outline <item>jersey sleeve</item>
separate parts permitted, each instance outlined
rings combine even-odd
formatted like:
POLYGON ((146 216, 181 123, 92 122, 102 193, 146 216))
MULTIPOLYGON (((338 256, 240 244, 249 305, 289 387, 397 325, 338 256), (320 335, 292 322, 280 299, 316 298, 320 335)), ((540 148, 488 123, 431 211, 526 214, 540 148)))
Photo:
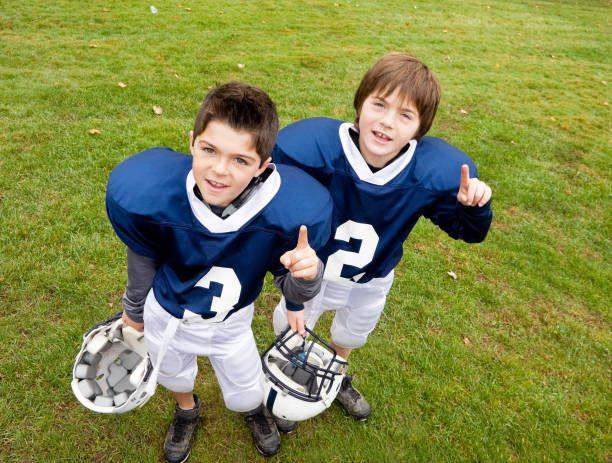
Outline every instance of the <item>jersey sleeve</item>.
POLYGON ((460 239, 469 243, 476 243, 484 240, 490 227, 492 219, 491 201, 482 207, 463 206, 456 198, 458 192, 461 175, 461 165, 467 164, 470 172, 470 177, 478 177, 477 169, 473 161, 463 152, 442 140, 432 137, 424 137, 424 146, 421 157, 421 164, 418 168, 418 176, 421 180, 423 185, 435 193, 437 197, 425 210, 423 215, 443 230, 454 239, 460 239))
POLYGON ((142 256, 157 260, 161 260, 161 255, 158 244, 160 240, 155 226, 150 223, 145 217, 130 213, 117 204, 111 194, 107 191, 106 205, 107 213, 112 226, 117 235, 122 242, 135 253, 142 256))
POLYGON ((451 195, 446 195, 438 200, 425 211, 424 216, 428 218, 450 236, 455 239, 460 239, 469 243, 477 243, 484 240, 491 225, 492 219, 491 201, 482 207, 474 206, 474 207, 462 205, 456 198, 451 195))
POLYGON ((326 186, 333 170, 329 164, 329 153, 341 153, 341 148, 339 137, 339 127, 342 122, 333 119, 318 117, 295 122, 281 129, 278 135, 272 155, 273 162, 298 167, 326 186))
POLYGON ((163 242, 161 223, 167 220, 167 215, 160 214, 160 210, 171 210, 170 204, 176 202, 170 191, 170 186, 179 183, 176 178, 181 166, 180 162, 185 156, 165 148, 152 148, 127 158, 115 167, 109 177, 106 194, 106 208, 108 217, 116 233, 122 242, 136 254, 157 260, 162 260, 161 247, 163 242))

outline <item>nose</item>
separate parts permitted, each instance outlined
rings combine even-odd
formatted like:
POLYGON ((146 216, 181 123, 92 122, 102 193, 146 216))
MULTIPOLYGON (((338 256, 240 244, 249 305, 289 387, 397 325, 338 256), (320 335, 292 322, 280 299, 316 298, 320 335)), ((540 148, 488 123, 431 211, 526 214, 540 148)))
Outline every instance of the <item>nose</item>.
POLYGON ((380 123, 386 127, 391 128, 393 127, 394 123, 394 117, 395 119, 394 111, 388 109, 388 110, 384 111, 380 119, 380 123))
POLYGON ((217 175, 222 176, 227 174, 229 169, 229 164, 228 160, 224 159, 222 158, 224 157, 218 157, 214 163, 212 167, 213 172, 217 175))

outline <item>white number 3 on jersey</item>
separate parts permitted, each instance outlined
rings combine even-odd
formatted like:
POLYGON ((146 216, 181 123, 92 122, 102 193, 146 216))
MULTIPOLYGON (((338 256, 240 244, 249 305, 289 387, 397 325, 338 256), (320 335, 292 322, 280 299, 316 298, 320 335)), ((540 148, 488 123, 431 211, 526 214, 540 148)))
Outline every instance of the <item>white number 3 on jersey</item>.
POLYGON ((241 291, 241 284, 236 274, 232 268, 214 266, 196 283, 195 287, 201 287, 209 290, 211 281, 221 284, 222 288, 220 296, 213 296, 210 310, 217 313, 213 318, 203 319, 200 315, 185 309, 183 319, 194 319, 194 321, 213 323, 222 321, 230 310, 232 310, 239 300, 241 291))
POLYGON ((358 252, 354 252, 343 250, 339 250, 329 256, 325 269, 324 275, 324 279, 331 281, 352 281, 357 282, 365 273, 361 273, 350 278, 345 278, 341 276, 342 266, 348 265, 361 268, 367 265, 373 259, 379 238, 373 226, 369 224, 359 223, 349 220, 338 227, 335 234, 334 238, 341 241, 349 242, 351 238, 361 240, 361 245, 358 252))

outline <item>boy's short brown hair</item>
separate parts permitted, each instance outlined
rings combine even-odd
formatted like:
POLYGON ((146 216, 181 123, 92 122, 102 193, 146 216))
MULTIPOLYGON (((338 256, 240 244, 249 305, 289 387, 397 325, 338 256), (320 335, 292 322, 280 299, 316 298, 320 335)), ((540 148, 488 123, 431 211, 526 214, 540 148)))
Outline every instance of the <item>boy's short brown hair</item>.
POLYGON ((239 82, 230 82, 218 86, 207 94, 200 108, 195 120, 193 132, 193 141, 203 132, 212 120, 217 120, 226 123, 235 130, 248 132, 252 135, 255 148, 263 163, 271 154, 275 143, 279 125, 278 117, 275 104, 263 90, 248 84, 239 82))
POLYGON ((427 133, 433 122, 441 96, 440 86, 438 80, 427 66, 414 56, 407 53, 399 53, 395 52, 386 55, 379 59, 365 74, 356 92, 354 99, 354 105, 357 115, 354 125, 357 125, 362 106, 367 97, 374 93, 386 97, 398 89, 400 97, 414 104, 419 113, 420 125, 415 137, 418 141, 427 133))

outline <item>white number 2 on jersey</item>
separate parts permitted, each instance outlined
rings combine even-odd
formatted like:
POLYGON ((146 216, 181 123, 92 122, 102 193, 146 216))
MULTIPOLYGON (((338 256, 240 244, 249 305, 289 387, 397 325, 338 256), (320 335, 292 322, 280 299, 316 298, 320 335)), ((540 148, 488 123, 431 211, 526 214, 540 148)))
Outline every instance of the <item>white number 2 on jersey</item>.
POLYGON ((361 240, 361 245, 358 252, 353 252, 345 250, 339 250, 329 256, 325 269, 324 275, 324 279, 332 281, 352 281, 356 282, 363 276, 365 272, 357 275, 349 279, 341 276, 342 266, 349 265, 359 268, 366 266, 373 259, 379 238, 373 226, 369 224, 359 223, 349 220, 338 227, 335 234, 334 238, 340 240, 348 242, 351 238, 361 240))
POLYGON ((200 315, 185 309, 183 319, 193 319, 202 322, 217 322, 222 321, 230 310, 232 310, 239 300, 241 291, 241 283, 232 268, 214 266, 196 283, 195 287, 201 287, 209 290, 211 281, 221 284, 222 288, 220 296, 213 296, 210 310, 217 313, 213 318, 203 319, 200 315))

